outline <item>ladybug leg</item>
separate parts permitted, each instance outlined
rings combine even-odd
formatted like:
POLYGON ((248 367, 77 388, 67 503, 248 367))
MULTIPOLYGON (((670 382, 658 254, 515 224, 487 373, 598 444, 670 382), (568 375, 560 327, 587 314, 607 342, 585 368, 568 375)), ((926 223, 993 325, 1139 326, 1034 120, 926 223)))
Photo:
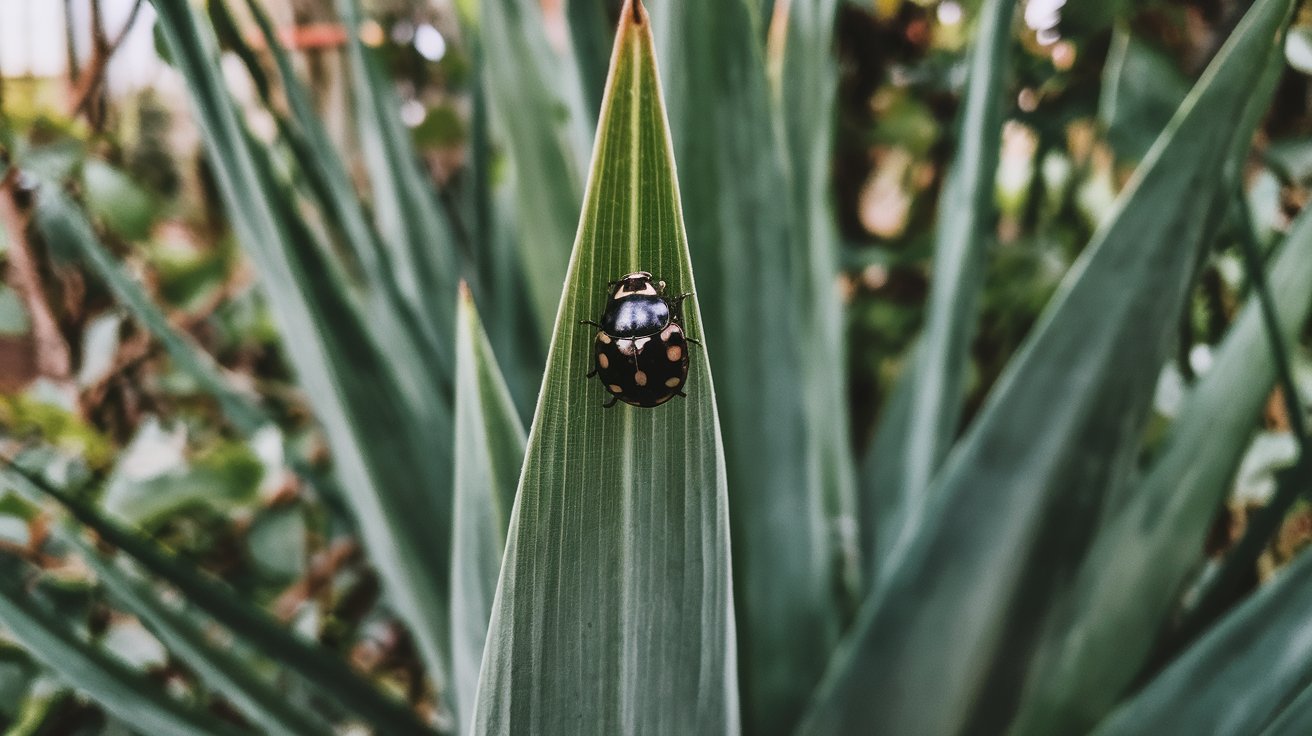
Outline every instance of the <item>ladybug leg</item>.
POLYGON ((685 341, 690 344, 695 345, 702 348, 702 342, 698 339, 690 337, 685 335, 685 341))
POLYGON ((608 409, 612 407, 616 404, 618 400, 618 396, 612 396, 609 401, 603 404, 603 408, 608 409))
POLYGON ((676 394, 676 395, 683 398, 687 398, 687 394, 681 390, 676 394))
POLYGON ((603 327, 598 323, 594 321, 590 320, 580 320, 578 324, 583 325, 590 325, 596 327, 599 331, 603 327))
POLYGON ((589 378, 589 379, 597 375, 598 371, 598 369, 594 368, 593 370, 585 375, 585 378, 589 378))

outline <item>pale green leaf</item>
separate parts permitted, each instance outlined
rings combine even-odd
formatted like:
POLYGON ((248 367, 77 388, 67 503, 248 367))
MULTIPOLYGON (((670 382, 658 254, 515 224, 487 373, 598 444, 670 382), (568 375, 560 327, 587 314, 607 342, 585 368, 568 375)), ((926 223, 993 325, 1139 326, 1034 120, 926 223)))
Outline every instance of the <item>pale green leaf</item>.
POLYGON ((489 621, 506 540, 506 533, 525 450, 525 432, 482 326, 471 295, 464 290, 457 311, 456 445, 452 553, 452 648, 454 684, 462 712, 472 713, 489 621))
MULTIPOLYGON (((578 322, 599 317, 610 280, 634 270, 647 270, 668 282, 671 293, 695 291, 648 18, 640 3, 629 2, 622 13, 583 212, 511 520, 485 656, 474 728, 478 734, 736 733, 739 727, 725 473, 707 345, 693 353, 686 395, 653 409, 602 406, 608 395, 598 381, 584 378, 592 366, 592 331, 578 322)), ((694 297, 685 303, 686 329, 696 337, 703 323, 694 297)))

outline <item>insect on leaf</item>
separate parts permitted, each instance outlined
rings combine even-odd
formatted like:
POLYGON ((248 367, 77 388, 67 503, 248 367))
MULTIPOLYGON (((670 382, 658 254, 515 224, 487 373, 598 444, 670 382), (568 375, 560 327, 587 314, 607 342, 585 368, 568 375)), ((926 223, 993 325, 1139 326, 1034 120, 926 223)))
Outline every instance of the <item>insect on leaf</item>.
MULTIPOLYGON (((694 349, 685 397, 648 410, 621 405, 604 410, 605 389, 584 375, 591 369, 593 329, 578 322, 599 317, 611 279, 643 269, 668 282, 671 293, 695 291, 648 17, 640 2, 630 0, 621 13, 583 210, 518 489, 485 653, 474 726, 476 733, 737 733, 738 709, 724 458, 707 349, 694 349)), ((685 303, 685 327, 695 337, 703 324, 694 298, 685 303)))

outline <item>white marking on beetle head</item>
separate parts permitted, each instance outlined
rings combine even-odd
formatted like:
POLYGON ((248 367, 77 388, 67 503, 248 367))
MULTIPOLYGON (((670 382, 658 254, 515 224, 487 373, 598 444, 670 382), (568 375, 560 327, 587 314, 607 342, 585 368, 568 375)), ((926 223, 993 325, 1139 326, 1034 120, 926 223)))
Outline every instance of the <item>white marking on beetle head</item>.
POLYGON ((679 326, 672 321, 662 332, 660 336, 663 342, 669 342, 675 334, 681 332, 679 326))
POLYGON ((650 337, 643 337, 641 338, 637 338, 633 341, 634 351, 640 353, 651 339, 650 337))

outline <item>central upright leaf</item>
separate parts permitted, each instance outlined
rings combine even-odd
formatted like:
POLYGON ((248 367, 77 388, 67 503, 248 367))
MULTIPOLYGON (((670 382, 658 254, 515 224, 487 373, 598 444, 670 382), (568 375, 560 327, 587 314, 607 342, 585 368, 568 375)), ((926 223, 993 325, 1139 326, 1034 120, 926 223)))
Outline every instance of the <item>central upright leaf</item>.
MULTIPOLYGON (((724 459, 707 350, 694 349, 686 394, 654 409, 601 407, 608 395, 598 381, 584 379, 592 367, 592 329, 578 323, 600 316, 611 281, 630 271, 648 271, 667 282, 670 294, 695 292, 668 130, 647 15, 640 2, 629 0, 623 9, 601 113, 583 214, 574 246, 515 505, 484 658, 474 733, 602 734, 625 733, 735 733, 739 728, 724 459)), ((685 328, 697 338, 703 322, 694 297, 685 302, 685 328)))

